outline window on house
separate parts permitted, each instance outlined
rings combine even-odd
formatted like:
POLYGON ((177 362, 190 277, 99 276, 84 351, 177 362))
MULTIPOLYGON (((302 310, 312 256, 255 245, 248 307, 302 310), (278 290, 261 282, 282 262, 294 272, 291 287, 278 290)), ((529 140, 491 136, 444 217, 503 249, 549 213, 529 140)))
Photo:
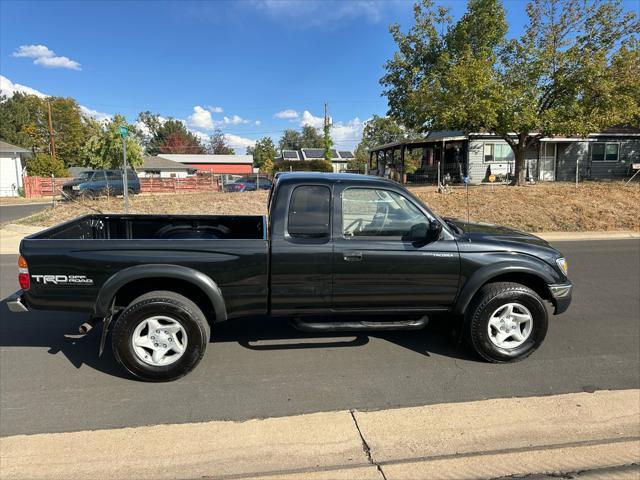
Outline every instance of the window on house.
POLYGON ((514 161, 514 154, 512 149, 508 144, 496 143, 484 143, 484 162, 507 162, 514 161))
POLYGON ((592 161, 598 161, 617 162, 619 159, 619 145, 616 143, 609 143, 599 142, 594 144, 593 142, 591 152, 592 161))

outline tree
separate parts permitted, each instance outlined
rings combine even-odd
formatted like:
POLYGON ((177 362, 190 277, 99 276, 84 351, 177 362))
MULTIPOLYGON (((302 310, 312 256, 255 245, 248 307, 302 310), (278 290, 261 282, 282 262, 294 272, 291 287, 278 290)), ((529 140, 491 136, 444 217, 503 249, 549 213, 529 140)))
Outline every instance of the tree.
POLYGON ((164 119, 157 114, 146 111, 139 113, 137 120, 144 127, 141 129, 134 129, 134 132, 140 131, 137 135, 134 133, 133 137, 137 137, 148 155, 158 155, 159 153, 176 154, 201 154, 206 152, 200 140, 196 135, 189 131, 181 121, 172 118, 164 119))
POLYGON ((48 154, 38 152, 26 161, 27 174, 31 176, 49 177, 53 175, 56 177, 65 177, 69 175, 63 161, 58 157, 55 158, 48 154))
POLYGON ((583 135, 617 124, 627 124, 638 118, 640 109, 638 65, 638 25, 635 14, 624 14, 619 1, 533 0, 527 5, 528 24, 521 38, 508 40, 504 9, 499 0, 469 0, 466 12, 457 23, 452 23, 447 9, 435 7, 433 0, 422 0, 414 9, 415 24, 405 35, 395 23, 390 29, 399 51, 385 65, 386 73, 381 80, 389 105, 389 115, 417 131, 437 129, 460 129, 467 132, 488 131, 505 140, 513 150, 515 159, 514 184, 523 184, 525 173, 525 150, 545 136, 554 134, 583 135))
MULTIPOLYGON (((115 115, 111 120, 107 122, 89 139, 84 147, 82 156, 84 165, 97 169, 122 169, 123 165, 123 142, 120 134, 119 127, 124 125, 133 130, 134 126, 128 124, 122 115, 115 115)), ((132 167, 138 166, 143 163, 142 148, 135 138, 129 136, 126 138, 127 160, 128 165, 132 167)))
POLYGON ((0 98, 0 137, 11 143, 30 149, 34 155, 39 152, 51 153, 50 148, 50 136, 48 122, 48 109, 50 104, 56 151, 56 156, 67 166, 75 165, 79 163, 83 145, 92 134, 90 125, 93 120, 83 114, 77 102, 71 98, 53 97, 45 98, 15 92, 10 99, 5 97, 0 98))
POLYGON ((265 137, 255 142, 257 143, 252 147, 248 147, 246 153, 249 155, 253 155, 253 165, 259 168, 260 171, 269 173, 272 172, 274 166, 273 161, 277 154, 275 145, 270 137, 265 137))
MULTIPOLYGON (((418 134, 402 126, 392 118, 373 115, 372 118, 365 122, 361 141, 358 145, 355 152, 355 159, 349 163, 349 168, 364 171, 364 165, 368 163, 369 159, 369 149, 376 146, 407 139, 418 138, 418 134)), ((413 166, 411 163, 412 159, 409 155, 405 155, 405 171, 412 173, 413 166)))
POLYGON ((333 156, 331 150, 333 146, 333 141, 330 135, 330 126, 328 121, 325 121, 323 132, 323 150, 324 148, 323 156, 325 160, 330 161, 333 156))
POLYGON ((235 155, 234 149, 230 147, 226 138, 224 134, 220 129, 216 129, 210 137, 209 144, 207 147, 207 153, 214 154, 218 154, 235 155))
POLYGON ((316 128, 309 125, 305 125, 302 129, 300 143, 300 148, 323 148, 324 146, 323 137, 316 128))
POLYGON ((302 140, 300 132, 293 129, 285 129, 282 134, 278 146, 280 150, 299 150, 301 147, 301 140, 302 140))

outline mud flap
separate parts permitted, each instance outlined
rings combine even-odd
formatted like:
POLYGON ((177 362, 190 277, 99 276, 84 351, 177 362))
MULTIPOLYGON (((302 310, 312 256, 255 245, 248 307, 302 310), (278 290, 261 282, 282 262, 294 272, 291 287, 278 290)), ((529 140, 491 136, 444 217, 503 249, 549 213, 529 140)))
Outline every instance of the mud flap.
POLYGON ((100 342, 99 349, 99 356, 102 356, 105 347, 107 335, 108 333, 108 328, 110 324, 114 314, 110 314, 110 315, 104 318, 103 321, 103 327, 102 329, 100 342))

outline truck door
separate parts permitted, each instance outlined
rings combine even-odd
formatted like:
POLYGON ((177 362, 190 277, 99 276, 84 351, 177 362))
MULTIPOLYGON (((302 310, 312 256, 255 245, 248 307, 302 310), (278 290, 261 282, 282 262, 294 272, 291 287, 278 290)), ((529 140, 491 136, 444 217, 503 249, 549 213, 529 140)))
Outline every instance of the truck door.
POLYGON ((426 244, 413 242, 410 238, 412 226, 423 224, 424 229, 433 220, 409 198, 398 192, 377 187, 346 187, 341 192, 335 191, 334 224, 333 288, 332 305, 333 310, 438 310, 445 309, 453 303, 457 292, 460 266, 457 244, 447 233, 443 238, 426 244))
POLYGON ((277 197, 271 200, 270 216, 272 220, 271 231, 271 310, 273 314, 289 315, 298 312, 302 313, 325 312, 329 310, 331 301, 332 262, 333 248, 331 237, 331 188, 323 184, 311 184, 307 185, 287 184, 279 187, 277 197))

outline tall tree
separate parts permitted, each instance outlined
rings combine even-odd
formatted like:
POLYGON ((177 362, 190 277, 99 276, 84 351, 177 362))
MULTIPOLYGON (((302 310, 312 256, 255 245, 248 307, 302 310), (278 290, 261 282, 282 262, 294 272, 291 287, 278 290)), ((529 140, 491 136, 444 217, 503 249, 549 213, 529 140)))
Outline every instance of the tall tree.
POLYGON ((263 172, 272 173, 274 165, 273 161, 277 154, 275 145, 270 137, 265 137, 255 142, 255 146, 247 148, 247 154, 253 155, 253 165, 263 172))
POLYGON ((318 129, 309 125, 305 125, 302 129, 300 143, 300 148, 323 148, 324 146, 323 136, 320 133, 318 129))
POLYGON ((176 154, 200 154, 205 152, 203 145, 197 136, 188 130, 182 122, 173 118, 163 119, 160 115, 145 111, 138 114, 138 122, 144 127, 140 131, 141 141, 148 155, 158 155, 159 153, 176 154))
POLYGON ((301 147, 301 133, 293 129, 285 129, 282 134, 278 146, 280 150, 299 150, 301 147))
POLYGON ((220 129, 216 129, 210 137, 209 143, 207 147, 207 153, 214 154, 218 154, 235 155, 235 152, 233 148, 231 148, 224 134, 220 129))
MULTIPOLYGON (((123 143, 119 128, 122 124, 133 130, 134 126, 128 124, 122 115, 115 115, 111 120, 103 124, 99 130, 88 140, 83 149, 83 165, 98 169, 121 169, 123 165, 123 143)), ((126 137, 127 163, 132 167, 143 164, 142 147, 133 136, 126 137)))
POLYGON ((368 150, 376 146, 406 139, 418 138, 418 134, 400 125, 397 121, 390 117, 382 117, 374 114, 371 119, 366 121, 363 129, 362 140, 358 145, 355 152, 355 159, 350 163, 349 168, 357 169, 363 172, 365 164, 368 162, 368 150))
POLYGON ((415 23, 405 35, 396 23, 389 28, 399 50, 385 65, 386 73, 381 80, 388 98, 390 115, 415 130, 460 129, 468 132, 485 130, 503 138, 512 148, 515 158, 514 184, 523 184, 525 173, 525 150, 549 134, 582 135, 616 124, 632 122, 640 116, 639 76, 628 73, 638 71, 638 24, 635 13, 624 14, 619 0, 533 0, 527 4, 528 26, 520 38, 508 40, 504 10, 500 0, 469 0, 466 12, 457 23, 452 23, 447 9, 435 6, 433 0, 423 0, 414 7, 415 23))

